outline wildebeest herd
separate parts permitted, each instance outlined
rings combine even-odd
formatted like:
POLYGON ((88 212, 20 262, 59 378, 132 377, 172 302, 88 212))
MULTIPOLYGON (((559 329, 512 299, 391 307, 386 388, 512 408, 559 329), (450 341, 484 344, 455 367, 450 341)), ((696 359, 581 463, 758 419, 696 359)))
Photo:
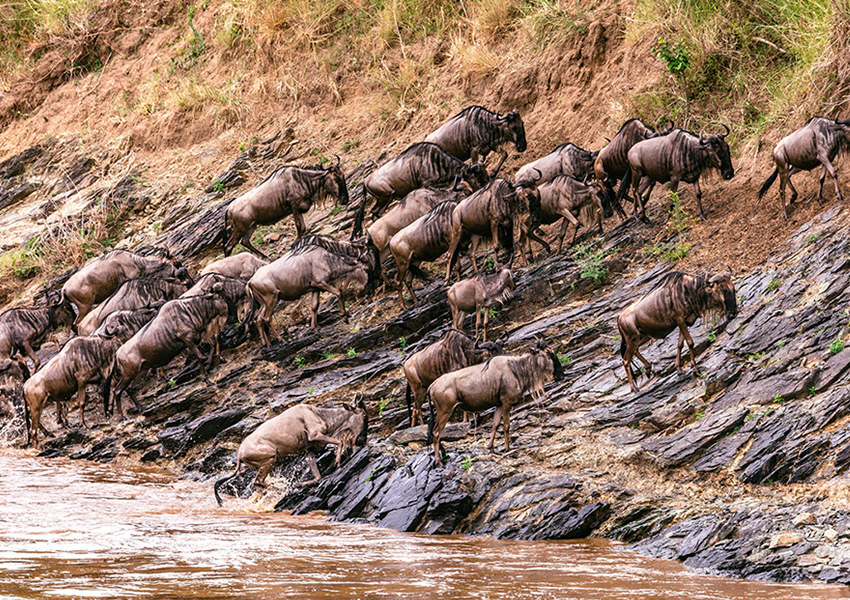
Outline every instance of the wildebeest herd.
MULTIPOLYGON (((726 138, 730 130, 706 137, 669 125, 659 131, 636 119, 629 119, 604 149, 592 152, 568 143, 519 169, 510 180, 497 176, 507 157, 506 144, 513 144, 519 153, 526 149, 525 126, 517 111, 499 114, 477 106, 466 108, 420 142, 414 144, 364 178, 362 202, 356 211, 350 241, 308 234, 303 215, 317 202, 330 196, 345 206, 350 198, 339 159, 332 166, 282 167, 228 205, 221 235, 225 257, 205 266, 196 283, 185 268, 166 251, 145 256, 117 249, 89 262, 65 281, 60 294, 42 308, 7 310, 0 318, 0 411, 14 415, 13 397, 22 393, 28 442, 37 446, 43 408, 54 401, 59 423, 67 422, 63 404, 76 393, 83 428, 87 385, 100 384, 105 416, 113 409, 123 418, 121 398, 125 392, 138 407, 132 384, 145 371, 164 367, 186 349, 196 358, 205 381, 219 359, 219 335, 227 322, 255 328, 264 346, 283 339, 272 319, 279 303, 311 295, 311 327, 317 330, 320 292, 336 295, 341 315, 347 320, 346 294, 371 294, 390 285, 382 263, 395 259, 397 293, 402 309, 406 309, 405 288, 415 304, 413 278, 429 279, 420 266, 448 254, 444 282, 458 281, 446 291, 453 327, 438 341, 410 356, 403 365, 411 426, 423 423, 422 404, 430 405, 428 432, 437 464, 442 464, 441 436, 456 407, 475 413, 495 407, 491 452, 499 423, 503 425, 506 452, 509 446, 510 410, 528 393, 539 398, 545 384, 565 374, 557 353, 537 338, 523 355, 503 355, 501 342, 487 342, 488 308, 514 298, 514 233, 518 231, 523 261, 533 260, 531 239, 551 251, 539 227, 562 220, 558 248, 560 254, 568 228, 573 226, 572 245, 581 226, 602 233, 604 217, 627 217, 622 205, 631 193, 633 217, 646 221, 645 209, 655 183, 669 183, 673 192, 681 181, 694 185, 699 217, 705 219, 699 182, 702 175, 715 169, 727 180, 735 175, 726 138), (250 242, 256 226, 275 223, 290 214, 296 222, 296 239, 287 253, 270 263, 250 242), (43 368, 35 351, 56 329, 72 328, 72 336, 43 368), (483 242, 492 245, 490 268, 480 269, 475 253, 483 242), (462 333, 465 317, 475 313, 475 338, 462 333), (467 253, 473 276, 462 280, 461 253, 467 253), (493 151, 502 157, 489 173, 484 159, 493 151), (367 207, 373 200, 372 223, 362 235, 367 207), (230 255, 239 242, 251 252, 230 255)), ((623 310, 617 321, 625 375, 633 391, 638 391, 631 361, 637 357, 652 376, 651 364, 640 354, 641 345, 679 330, 676 369, 682 369, 681 353, 685 342, 695 366, 694 344, 687 328, 711 312, 732 319, 738 310, 731 273, 696 276, 676 272, 666 275, 654 288, 623 310)), ((348 447, 365 444, 368 421, 362 396, 358 404, 324 408, 298 404, 265 423, 241 443, 235 474, 215 483, 215 498, 244 465, 257 470, 255 484, 260 487, 274 465, 287 455, 306 452, 314 483, 320 478, 315 453, 329 444, 337 446, 337 465, 348 447)), ((785 190, 795 172, 822 166, 819 201, 827 172, 833 177, 837 198, 842 198, 832 163, 840 152, 850 150, 850 120, 815 118, 775 146, 776 169, 758 193, 764 195, 778 175, 786 219, 785 190)))

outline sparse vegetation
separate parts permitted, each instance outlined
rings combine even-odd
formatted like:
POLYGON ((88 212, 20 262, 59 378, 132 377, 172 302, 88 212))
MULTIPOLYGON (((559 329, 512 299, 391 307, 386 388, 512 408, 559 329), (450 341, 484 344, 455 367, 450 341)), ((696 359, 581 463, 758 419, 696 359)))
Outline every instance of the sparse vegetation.
POLYGON ((766 289, 768 293, 775 291, 781 286, 782 282, 780 278, 774 276, 769 283, 766 289))
POLYGON ((357 351, 353 348, 349 348, 346 354, 347 358, 353 358, 357 356, 357 351))
POLYGON ((378 417, 382 417, 384 412, 390 401, 390 397, 382 397, 379 401, 379 410, 378 417))
POLYGON ((829 344, 829 352, 834 355, 839 353, 839 352, 843 351, 844 347, 844 342, 842 338, 838 338, 829 344))
POLYGON ((303 357, 299 357, 294 358, 294 363, 297 369, 298 368, 302 368, 306 366, 306 359, 303 357))
POLYGON ((573 247, 572 251, 572 255, 574 259, 582 268, 580 279, 591 279, 597 287, 602 283, 608 272, 607 268, 604 264, 604 259, 615 252, 617 248, 606 248, 591 242, 582 242, 573 247))
POLYGON ((689 241, 691 227, 695 221, 694 217, 684 209, 682 200, 677 193, 669 192, 672 207, 666 227, 667 236, 671 239, 661 244, 653 244, 644 250, 644 253, 671 262, 676 262, 686 257, 693 245, 689 241))

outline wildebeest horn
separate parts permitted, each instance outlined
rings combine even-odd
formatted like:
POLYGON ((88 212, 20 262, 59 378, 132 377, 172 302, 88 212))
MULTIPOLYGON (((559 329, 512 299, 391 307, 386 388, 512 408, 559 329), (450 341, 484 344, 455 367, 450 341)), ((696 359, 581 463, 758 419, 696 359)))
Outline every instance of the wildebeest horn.
POLYGON ((533 176, 532 178, 535 183, 541 179, 542 179, 542 172, 538 169, 536 168, 532 169, 538 173, 538 177, 534 178, 533 176))
POLYGON ((719 137, 724 138, 729 135, 730 131, 729 127, 724 123, 722 124, 725 129, 725 133, 724 134, 720 134, 719 137))
POLYGON ((334 167, 338 167, 340 165, 341 161, 341 159, 339 155, 335 155, 336 159, 337 159, 335 165, 334 163, 334 167))

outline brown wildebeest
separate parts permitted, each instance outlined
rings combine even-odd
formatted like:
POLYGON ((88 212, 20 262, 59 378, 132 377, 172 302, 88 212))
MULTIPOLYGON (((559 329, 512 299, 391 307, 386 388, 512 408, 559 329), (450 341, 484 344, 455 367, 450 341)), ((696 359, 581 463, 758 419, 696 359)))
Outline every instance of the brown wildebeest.
POLYGON ((239 447, 235 472, 231 475, 214 482, 214 493, 218 506, 223 505, 219 493, 221 486, 237 477, 243 465, 254 468, 257 472, 252 485, 256 487, 264 487, 265 479, 276 464, 285 457, 305 452, 309 466, 314 478, 300 485, 309 485, 321 480, 315 453, 330 444, 336 446, 336 466, 340 466, 342 456, 345 450, 354 446, 362 447, 367 444, 368 418, 365 405, 361 399, 357 406, 346 405, 342 408, 324 408, 303 404, 293 406, 262 424, 242 441, 239 447))
POLYGON ((489 307, 498 304, 503 305, 512 299, 515 286, 511 271, 507 268, 495 273, 480 273, 468 279, 460 281, 449 288, 447 294, 452 316, 452 327, 462 331, 464 320, 467 314, 475 313, 476 317, 475 335, 477 338, 481 322, 481 316, 483 311, 483 340, 487 342, 487 327, 489 315, 489 307))
POLYGON ((483 361, 501 352, 501 345, 497 343, 479 341, 456 329, 450 329, 440 340, 413 354, 403 363, 403 370, 407 381, 406 392, 406 402, 411 426, 423 423, 422 406, 428 386, 442 375, 483 361))
MULTIPOLYGON (((607 201, 603 202, 604 216, 607 218, 613 215, 612 204, 622 219, 626 217, 625 213, 614 191, 614 185, 625 176, 629 166, 628 159, 628 153, 632 146, 641 141, 669 133, 673 127, 673 122, 669 124, 668 128, 660 132, 639 120, 633 118, 625 122, 609 144, 599 151, 594 166, 594 170, 597 181, 601 182, 605 187, 607 201)), ((627 191, 628 185, 624 185, 627 191)))
POLYGON ((279 300, 293 301, 308 293, 312 293, 312 329, 318 330, 319 293, 323 290, 338 296, 341 315, 347 320, 348 316, 343 295, 345 289, 350 286, 371 296, 374 291, 376 279, 380 274, 380 261, 376 247, 367 245, 364 241, 352 243, 344 242, 325 236, 310 235, 297 241, 287 254, 266 266, 260 268, 249 281, 246 287, 247 294, 252 305, 244 323, 248 324, 253 321, 257 306, 262 307, 257 319, 257 327, 264 345, 270 346, 269 333, 280 342, 280 336, 273 326, 272 317, 279 300))
POLYGON ((184 279, 168 278, 146 278, 128 279, 107 299, 86 315, 79 323, 77 327, 77 333, 81 335, 91 335, 111 313, 123 310, 130 310, 163 303, 179 296, 187 290, 191 282, 184 279))
POLYGON ((835 187, 836 197, 839 201, 843 200, 838 184, 835 170, 832 163, 841 152, 850 151, 850 119, 838 120, 833 121, 823 117, 816 116, 811 118, 804 126, 782 139, 773 150, 773 156, 776 168, 760 189, 758 196, 761 200, 779 174, 780 180, 780 195, 786 220, 790 219, 785 199, 785 185, 791 187, 792 193, 790 204, 794 203, 798 194, 790 180, 791 175, 801 171, 810 171, 818 166, 822 166, 819 191, 817 197, 819 203, 823 205, 823 188, 827 172, 832 176, 835 187))
POLYGON ((156 315, 158 308, 131 309, 111 313, 93 336, 75 336, 63 346, 59 353, 29 379, 24 386, 25 410, 28 421, 28 442, 37 447, 41 415, 45 405, 50 401, 57 402, 57 412, 61 414, 61 404, 76 392, 79 406, 81 427, 86 428, 84 417, 87 385, 107 380, 116 352, 120 346, 156 315))
POLYGON ((677 371, 681 371, 681 353, 684 342, 688 344, 691 361, 696 370, 696 364, 693 341, 687 329, 698 319, 712 312, 724 311, 728 321, 737 314, 736 294, 730 273, 708 277, 697 277, 678 272, 672 272, 665 275, 651 291, 624 309, 618 317, 617 324, 621 338, 620 353, 632 391, 637 392, 631 365, 632 358, 636 356, 646 366, 648 378, 652 376, 651 364, 639 353, 639 347, 652 339, 662 339, 678 328, 679 336, 675 366, 677 371))
MULTIPOLYGON (((499 267, 498 250, 502 247, 509 255, 508 265, 513 261, 513 234, 516 221, 523 212, 531 212, 533 220, 539 220, 540 197, 535 184, 536 179, 524 180, 512 184, 498 177, 459 203, 453 211, 451 225, 452 229, 449 250, 450 259, 445 282, 449 284, 452 268, 458 259, 458 252, 463 234, 470 234, 491 239, 493 243, 494 267, 499 267)), ((475 253, 477 244, 473 243, 471 250, 471 259, 473 270, 478 273, 478 268, 475 253)))
POLYGON ((473 190, 477 190, 487 183, 490 178, 484 166, 480 164, 469 165, 451 155, 438 145, 426 141, 411 145, 397 157, 384 164, 368 176, 363 183, 364 188, 363 200, 355 217, 351 239, 361 235, 366 206, 370 195, 376 199, 375 204, 371 212, 374 219, 380 216, 393 200, 402 198, 413 190, 422 188, 445 189, 455 186, 461 181, 466 182, 473 190))
POLYGON ((531 245, 532 239, 551 251, 547 242, 535 233, 535 229, 543 224, 551 224, 561 220, 561 229, 559 238, 558 253, 562 251, 563 243, 570 224, 575 226, 570 246, 574 243, 580 226, 596 225, 600 234, 603 233, 602 224, 602 202, 605 192, 598 182, 583 183, 567 175, 560 175, 537 187, 540 194, 540 223, 533 223, 530 214, 520 226, 520 249, 527 266, 526 245, 528 253, 533 261, 531 245))
POLYGON ((460 182, 458 191, 449 190, 417 189, 406 195, 399 203, 378 219, 367 229, 368 237, 381 253, 381 259, 386 258, 389 254, 389 244, 392 237, 397 233, 421 217, 427 214, 437 205, 447 201, 457 202, 467 195, 471 190, 466 182, 460 182))
POLYGON ((113 377, 117 376, 118 380, 115 386, 115 403, 119 417, 123 419, 121 396, 125 390, 137 408, 141 408, 135 396, 128 388, 139 374, 149 369, 163 367, 187 348, 198 359, 202 377, 208 381, 207 370, 212 369, 219 354, 219 342, 218 337, 227 321, 235 318, 236 307, 224 291, 224 286, 218 284, 211 293, 172 300, 163 305, 156 316, 117 350, 113 366, 104 385, 106 391, 105 406, 109 404, 109 391, 113 377), (204 339, 212 343, 209 357, 205 360, 198 346, 204 339))
MULTIPOLYGON (((655 183, 670 183, 670 193, 676 193, 680 182, 693 184, 696 196, 699 219, 706 220, 701 204, 702 192, 698 181, 702 174, 712 170, 719 170, 724 180, 729 180, 735 175, 728 144, 725 139, 730 132, 728 126, 724 125, 726 132, 705 138, 681 129, 676 129, 666 135, 645 140, 634 145, 628 152, 629 167, 618 194, 618 202, 622 201, 630 181, 633 189, 635 215, 645 220, 645 207, 655 183)), ((667 212, 673 211, 672 197, 667 212)))
POLYGON ((70 327, 74 320, 74 310, 68 302, 61 303, 40 308, 19 308, 9 309, 0 315, 0 358, 11 358, 17 354, 25 355, 33 361, 34 365, 33 372, 39 369, 40 361, 34 349, 42 345, 50 333, 61 327, 70 327))
POLYGON ((508 155, 504 145, 513 142, 518 152, 524 152, 527 147, 524 125, 518 111, 514 110, 504 114, 500 114, 479 106, 469 106, 454 116, 425 138, 425 142, 435 143, 453 156, 463 161, 470 159, 474 163, 478 162, 483 163, 491 151, 498 152, 501 156, 499 163, 494 169, 491 178, 496 176, 508 155))
POLYGON ((209 264, 200 272, 200 277, 212 273, 218 273, 225 276, 243 278, 247 280, 261 267, 269 263, 250 252, 242 252, 237 254, 220 259, 209 264))
POLYGON ((336 197, 340 205, 348 205, 348 193, 344 176, 338 162, 330 167, 315 166, 307 167, 284 166, 274 172, 258 186, 233 200, 225 210, 224 253, 227 257, 238 243, 262 258, 268 258, 251 244, 250 238, 258 225, 271 225, 291 214, 295 221, 297 239, 305 234, 306 227, 302 216, 317 202, 327 196, 336 197), (228 236, 227 231, 228 225, 232 228, 228 236))
POLYGON ((217 284, 221 286, 222 291, 236 307, 235 321, 229 316, 228 325, 237 322, 246 315, 250 307, 246 290, 247 278, 228 276, 213 271, 200 277, 193 286, 182 294, 179 298, 187 298, 212 293, 217 284))
POLYGON ((62 287, 62 298, 74 304, 79 311, 74 326, 80 323, 94 305, 106 299, 116 291, 123 282, 129 279, 143 277, 172 277, 184 280, 191 284, 191 279, 187 271, 166 251, 165 261, 159 258, 142 256, 125 250, 114 250, 91 261, 72 275, 62 287))
POLYGON ((512 177, 515 182, 524 179, 530 179, 535 171, 539 172, 541 176, 538 182, 538 187, 559 175, 568 175, 578 180, 583 181, 594 175, 594 164, 600 151, 592 152, 581 148, 571 143, 566 143, 559 146, 551 153, 521 167, 512 177))
POLYGON ((435 458, 438 465, 442 466, 440 437, 457 405, 467 412, 479 412, 495 407, 496 411, 488 449, 493 452, 497 427, 501 421, 504 428, 505 452, 509 451, 510 409, 529 391, 535 400, 543 396, 543 385, 552 380, 561 380, 564 375, 563 367, 553 351, 547 350, 543 342, 532 346, 532 352, 518 356, 496 356, 481 364, 475 365, 442 375, 430 385, 426 393, 432 404, 428 430, 428 440, 433 442, 435 458))

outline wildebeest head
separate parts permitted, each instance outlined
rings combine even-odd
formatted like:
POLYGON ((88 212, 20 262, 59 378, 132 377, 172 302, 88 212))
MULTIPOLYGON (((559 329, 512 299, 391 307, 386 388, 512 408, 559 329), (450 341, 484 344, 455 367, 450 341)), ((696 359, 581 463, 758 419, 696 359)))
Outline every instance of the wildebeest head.
POLYGON ((464 165, 461 175, 461 179, 469 184, 473 190, 477 190, 485 186, 490 180, 490 176, 488 174, 484 165, 477 162, 476 164, 464 165))
POLYGON ((189 272, 186 268, 181 266, 177 270, 174 274, 175 278, 183 282, 190 287, 194 285, 194 281, 189 272))
POLYGON ((340 205, 347 205, 349 201, 349 197, 346 183, 344 175, 340 167, 340 159, 337 155, 337 162, 333 165, 325 169, 327 175, 324 182, 325 187, 324 190, 328 195, 336 196, 340 205))
POLYGON ((533 223, 539 223, 542 221, 541 204, 541 198, 540 193, 537 187, 537 183, 542 177, 541 171, 535 168, 536 176, 533 175, 529 178, 522 179, 513 184, 514 189, 523 206, 527 206, 533 223))
POLYGON ((500 123, 509 129, 518 152, 524 152, 527 147, 524 124, 519 114, 518 110, 514 109, 504 115, 500 115, 498 119, 500 123))
POLYGON ((76 315, 72 303, 66 299, 64 299, 57 304, 48 305, 48 317, 51 327, 55 328, 60 327, 70 327, 74 322, 76 315))
POLYGON ((712 276, 706 285, 706 291, 712 299, 715 306, 722 307, 725 311, 726 320, 730 320, 736 316, 738 312, 736 294, 732 278, 731 273, 712 276))
POLYGON ((551 350, 546 350, 547 354, 552 361, 553 369, 553 378, 555 381, 559 381, 563 380, 565 375, 565 371, 558 357, 555 352, 551 350))
POLYGON ((734 168, 731 161, 731 156, 729 146, 725 139, 730 132, 729 128, 724 124, 726 131, 724 134, 719 134, 705 138, 700 137, 700 147, 709 148, 715 153, 720 163, 720 170, 722 177, 726 180, 731 179, 734 175, 734 168))

